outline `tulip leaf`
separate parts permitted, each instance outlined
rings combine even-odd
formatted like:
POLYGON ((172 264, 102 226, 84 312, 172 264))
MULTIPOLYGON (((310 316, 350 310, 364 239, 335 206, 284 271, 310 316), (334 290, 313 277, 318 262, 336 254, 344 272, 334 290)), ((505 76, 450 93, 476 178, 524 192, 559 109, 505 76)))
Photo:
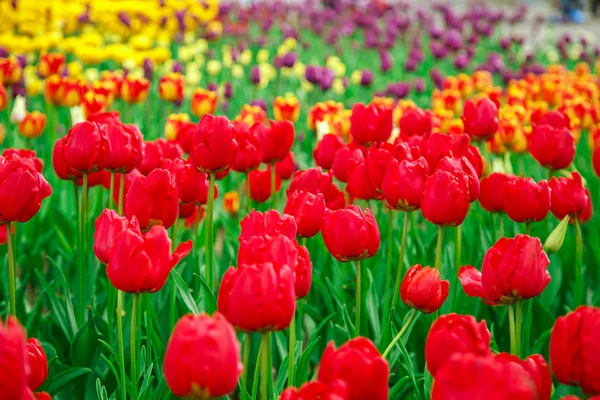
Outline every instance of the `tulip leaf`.
POLYGON ((64 388, 66 386, 82 376, 86 375, 92 372, 92 370, 88 368, 74 367, 67 370, 56 375, 53 379, 49 386, 47 391, 52 395, 54 395, 64 388))
POLYGON ((205 310, 208 314, 212 314, 217 308, 217 304, 216 299, 212 290, 207 283, 201 276, 194 272, 194 276, 200 281, 203 289, 203 294, 205 302, 205 310))
POLYGON ((109 400, 106 388, 102 383, 99 377, 96 380, 96 391, 98 399, 99 400, 109 400))
POLYGON ((76 325, 74 320, 69 320, 60 300, 54 290, 50 288, 49 284, 40 272, 36 270, 35 272, 38 279, 43 288, 43 291, 46 295, 50 303, 50 307, 60 327, 70 344, 76 331, 76 325))
POLYGON ((401 399, 405 398, 403 394, 410 388, 409 384, 411 380, 409 376, 405 376, 396 382, 391 388, 389 392, 389 398, 392 399, 401 399))
POLYGON ((101 358, 107 363, 107 365, 111 371, 117 383, 117 386, 120 385, 120 375, 115 366, 104 354, 100 354, 101 358))
POLYGON ((174 268, 171 272, 172 277, 180 296, 190 311, 195 314, 199 314, 200 312, 190 293, 190 291, 188 287, 183 280, 181 276, 174 268))
POLYGON ((297 364, 296 373, 296 383, 300 383, 308 381, 309 367, 309 363, 316 348, 322 337, 317 337, 313 342, 308 345, 302 354, 297 364))
MULTIPOLYGON (((379 311, 378 292, 376 287, 374 284, 374 280, 370 269, 367 269, 368 285, 368 289, 366 297, 366 305, 367 315, 372 326, 374 335, 373 339, 377 342, 381 336, 381 327, 379 311)), ((387 284, 391 284, 388 281, 387 284)))

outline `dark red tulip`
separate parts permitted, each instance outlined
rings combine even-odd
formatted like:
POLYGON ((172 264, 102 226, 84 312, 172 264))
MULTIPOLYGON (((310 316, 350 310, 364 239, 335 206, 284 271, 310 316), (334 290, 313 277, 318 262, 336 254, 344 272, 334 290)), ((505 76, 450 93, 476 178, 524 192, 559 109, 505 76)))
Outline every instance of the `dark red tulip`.
POLYGON ((460 171, 449 172, 440 170, 436 170, 427 180, 421 198, 421 208, 423 216, 429 221, 440 226, 456 226, 461 224, 464 220, 468 212, 470 199, 469 192, 469 179, 466 174, 460 171))
POLYGON ((388 386, 389 370, 388 362, 382 357, 373 342, 363 336, 349 340, 336 350, 334 343, 330 342, 323 353, 319 367, 317 377, 319 381, 332 385, 337 380, 341 380, 346 384, 348 391, 348 400, 362 400, 366 399, 379 400, 387 400, 389 390, 388 386))
POLYGON ((13 154, 10 158, 0 157, 0 225, 9 222, 25 222, 30 220, 40 209, 43 200, 51 195, 52 191, 50 186, 41 173, 30 170, 28 165, 24 165, 20 160, 19 155, 13 154))
POLYGON ((331 169, 333 165, 335 155, 339 149, 344 146, 342 139, 338 135, 332 134, 326 134, 317 144, 313 153, 313 157, 315 161, 316 165, 326 170, 331 169))
POLYGON ((399 161, 393 158, 389 164, 382 184, 383 194, 385 200, 388 207, 399 210, 410 211, 420 208, 421 202, 421 198, 429 173, 427 162, 424 157, 420 157, 414 161, 405 160, 399 161))
POLYGON ((176 323, 166 348, 163 366, 165 379, 170 389, 174 395, 184 398, 216 398, 225 396, 234 391, 243 368, 240 355, 241 347, 235 331, 229 322, 221 314, 215 313, 212 317, 203 313, 199 315, 189 314, 184 316, 176 323))
POLYGON ((533 400, 540 399, 534 383, 522 367, 512 362, 505 362, 494 357, 482 357, 476 354, 462 354, 453 357, 436 372, 431 399, 434 400, 451 400, 474 399, 499 400, 533 400))
POLYGON ((332 167, 333 175, 339 180, 346 183, 348 180, 350 171, 354 169, 358 165, 364 162, 364 155, 360 148, 349 146, 344 146, 337 151, 335 155, 332 167))
POLYGON ((566 127, 559 128, 548 125, 537 125, 528 137, 529 150, 533 158, 544 167, 554 170, 567 168, 574 160, 576 148, 574 134, 566 127))
POLYGON ((552 278, 548 272, 549 259, 543 249, 539 238, 534 238, 527 235, 518 235, 514 238, 508 238, 504 237, 497 241, 486 253, 484 258, 481 273, 472 266, 461 267, 458 274, 465 293, 470 296, 481 297, 483 301, 490 305, 511 304, 516 301, 532 298, 541 294, 552 278))
POLYGON ((181 219, 187 219, 193 216, 197 213, 197 209, 198 207, 196 204, 192 203, 180 203, 179 208, 178 218, 181 219))
POLYGON ((33 338, 29 338, 25 346, 27 354, 27 362, 29 369, 28 386, 31 391, 35 391, 42 386, 48 376, 48 361, 44 350, 39 340, 33 338))
POLYGON ((489 212, 504 212, 503 191, 502 187, 503 183, 512 179, 515 177, 502 173, 495 172, 481 180, 480 185, 480 192, 479 201, 483 209, 489 212))
MULTIPOLYGON (((88 187, 94 187, 99 186, 110 187, 111 173, 106 170, 102 170, 100 171, 92 172, 88 174, 88 187)), ((81 179, 77 181, 77 186, 83 186, 83 180, 81 179)))
POLYGON ((270 210, 264 213, 253 210, 240 222, 241 228, 241 234, 239 238, 240 242, 247 241, 256 236, 270 236, 283 235, 287 237, 291 240, 294 240, 296 236, 296 223, 292 216, 285 214, 281 215, 277 210, 270 210))
POLYGON ((238 143, 238 147, 235 158, 231 165, 232 169, 237 172, 247 172, 255 169, 259 167, 261 161, 260 158, 260 145, 259 140, 254 131, 251 131, 249 126, 242 122, 233 122, 237 133, 236 139, 238 143))
POLYGON ((506 353, 502 353, 494 355, 494 359, 503 363, 512 363, 520 367, 524 370, 524 374, 528 375, 531 382, 534 383, 537 391, 537 400, 550 400, 552 391, 552 378, 550 370, 543 356, 539 354, 532 355, 523 360, 516 356, 506 353))
POLYGON ((250 332, 280 331, 288 327, 294 314, 296 300, 294 282, 294 272, 288 264, 275 264, 267 262, 262 264, 243 264, 236 267, 231 267, 224 275, 219 289, 218 300, 218 309, 237 329, 250 332))
POLYGON ((164 226, 153 226, 146 234, 142 234, 134 216, 127 228, 115 238, 112 250, 109 253, 109 260, 106 270, 107 275, 113 286, 119 290, 130 293, 151 293, 160 290, 164 285, 171 271, 177 263, 192 250, 192 241, 182 242, 171 255, 171 241, 164 226))
POLYGON ((423 267, 420 265, 415 265, 408 270, 402 282, 400 294, 402 299, 405 304, 426 314, 429 314, 436 311, 442 306, 448 295, 449 291, 449 280, 440 280, 440 271, 427 267, 423 267))
POLYGON ((432 324, 427 337, 425 347, 425 356, 427 368, 434 378, 437 377, 437 372, 455 355, 472 354, 478 356, 489 356, 491 352, 490 348, 491 334, 486 325, 485 319, 478 323, 474 317, 470 315, 460 315, 452 313, 450 314, 442 315, 432 324))
POLYGON ((457 171, 462 172, 468 177, 469 185, 469 197, 471 202, 475 201, 479 197, 480 189, 480 185, 479 178, 475 169, 466 157, 455 158, 446 156, 441 159, 438 163, 436 169, 453 173, 457 171))
POLYGON ((317 380, 317 381, 308 382, 298 389, 291 387, 288 388, 283 391, 279 400, 316 400, 320 399, 327 400, 349 400, 347 386, 342 380, 336 380, 329 384, 317 380))
POLYGON ((386 142, 378 144, 372 144, 369 150, 366 158, 366 162, 368 177, 371 184, 378 192, 381 192, 382 182, 386 173, 388 165, 394 154, 394 146, 386 142))
POLYGON ((316 235, 320 230, 326 208, 324 197, 322 193, 315 194, 303 191, 294 191, 288 194, 288 200, 285 207, 284 212, 294 217, 297 225, 297 232, 299 237, 311 237, 316 235))
POLYGON ((167 228, 171 227, 177 218, 179 202, 178 191, 174 178, 168 170, 162 169, 154 169, 147 177, 143 176, 138 177, 133 180, 125 198, 126 204, 125 211, 127 218, 137 217, 141 227, 144 230, 152 226, 159 224, 167 228))
POLYGON ((381 107, 372 104, 366 106, 361 103, 356 103, 352 108, 350 132, 354 142, 363 145, 368 145, 374 142, 384 142, 388 140, 391 135, 393 127, 393 109, 381 107))
POLYGON ((362 260, 374 256, 379 249, 380 241, 380 235, 378 226, 376 221, 369 209, 364 212, 356 205, 350 205, 343 209, 326 211, 321 229, 324 242, 330 253, 339 261, 349 261, 362 260))
POLYGON ((234 162, 238 145, 237 141, 235 140, 236 134, 235 128, 227 118, 223 116, 214 116, 210 114, 205 114, 197 125, 193 140, 193 145, 190 157, 194 165, 201 171, 214 173, 226 170, 234 162))
POLYGON ((550 208, 551 200, 550 188, 547 181, 543 180, 537 183, 531 178, 520 178, 516 177, 507 181, 502 184, 502 197, 505 211, 510 219, 516 222, 531 222, 544 220, 550 208))
POLYGON ((457 157, 461 157, 467 153, 469 146, 469 136, 465 134, 455 135, 450 135, 438 133, 433 133, 427 142, 425 156, 427 160, 430 170, 434 171, 437 167, 437 163, 445 156, 457 157))
POLYGON ((553 373, 557 380, 563 384, 580 386, 584 393, 594 395, 600 395, 600 361, 598 357, 600 353, 600 337, 598 333, 600 329, 600 308, 589 306, 582 306, 562 317, 557 318, 551 333, 549 353, 553 373))
POLYGON ((353 198, 365 200, 375 199, 379 197, 379 193, 370 180, 367 168, 366 161, 363 161, 353 167, 348 174, 348 183, 346 187, 346 190, 353 198))
POLYGON ((402 114, 399 120, 399 127, 400 131, 403 136, 424 136, 428 137, 431 133, 433 124, 431 111, 425 111, 419 108, 407 108, 402 114))
POLYGON ((269 120, 269 126, 261 122, 255 123, 250 129, 258 139, 260 144, 259 149, 261 162, 266 163, 271 163, 283 160, 291 150, 295 138, 294 125, 289 121, 279 121, 269 120))
POLYGON ((282 180, 286 180, 290 179, 293 175, 296 169, 293 152, 289 152, 287 156, 283 160, 279 161, 275 164, 276 173, 282 180))
POLYGON ((3 150, 2 155, 5 159, 13 160, 13 162, 18 162, 22 164, 23 168, 31 171, 32 172, 37 172, 42 173, 43 168, 44 164, 43 160, 37 157, 35 150, 7 148, 3 150), (18 157, 13 157, 14 154, 18 157))
POLYGON ((585 210, 589 200, 587 189, 584 187, 581 175, 577 172, 572 172, 570 178, 562 177, 559 178, 555 177, 551 178, 549 184, 551 196, 551 201, 550 210, 555 217, 561 220, 568 215, 574 218, 585 210))
POLYGON ((85 121, 76 124, 70 129, 64 139, 63 146, 63 153, 64 159, 69 168, 85 173, 97 171, 103 169, 108 158, 110 146, 107 131, 107 125, 85 121))
POLYGON ((499 124, 498 109, 495 103, 488 98, 483 98, 477 101, 469 100, 465 101, 462 118, 464 125, 464 132, 470 136, 472 140, 486 140, 492 137, 498 130, 499 124))
MULTIPOLYGON (((207 174, 199 171, 188 161, 179 158, 174 160, 163 160, 162 168, 167 168, 175 180, 177 186, 179 199, 180 203, 192 203, 202 205, 207 203, 209 187, 209 178, 207 174)), ((214 188, 214 200, 218 197, 217 185, 215 183, 214 188)))
POLYGON ((127 218, 121 216, 113 210, 105 209, 96 220, 95 223, 94 244, 93 249, 96 256, 101 263, 106 264, 108 263, 110 251, 113 246, 115 238, 126 229, 129 223, 127 218))
POLYGON ((112 124, 107 126, 107 133, 109 144, 108 156, 105 161, 104 168, 110 172, 129 172, 135 168, 142 160, 143 154, 142 149, 143 137, 136 125, 124 125, 125 124, 112 124))
POLYGON ((28 370, 27 361, 28 357, 25 348, 25 332, 15 317, 9 316, 5 324, 0 318, 0 366, 3 372, 0 376, 0 391, 3 399, 12 400, 22 400, 27 390, 28 380, 28 370))
MULTIPOLYGON (((272 179, 271 170, 272 166, 269 165, 266 170, 254 170, 249 172, 248 176, 250 187, 250 198, 258 203, 262 203, 271 198, 272 184, 271 186, 272 179)), ((276 175, 275 178, 275 188, 277 192, 280 189, 281 185, 281 178, 276 175)))

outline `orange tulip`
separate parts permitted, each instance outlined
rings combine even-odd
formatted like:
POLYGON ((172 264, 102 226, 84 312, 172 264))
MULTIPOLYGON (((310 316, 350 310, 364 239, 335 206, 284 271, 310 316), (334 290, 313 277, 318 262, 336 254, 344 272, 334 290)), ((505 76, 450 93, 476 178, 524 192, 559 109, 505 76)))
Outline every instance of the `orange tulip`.
POLYGON ((136 77, 131 75, 127 75, 123 82, 121 90, 121 96, 123 100, 129 103, 138 103, 143 101, 147 98, 150 86, 150 82, 146 78, 142 77, 136 77))
POLYGON ((5 109, 7 105, 8 99, 7 93, 5 88, 1 83, 0 86, 0 111, 1 111, 5 109))
POLYGON ((38 75, 43 78, 46 78, 52 75, 59 74, 64 66, 66 60, 64 54, 58 53, 45 53, 41 54, 38 62, 38 75))
POLYGON ((171 72, 161 78, 159 84, 159 95, 163 100, 171 102, 177 102, 183 100, 183 89, 185 82, 183 74, 171 72))
POLYGON ((191 111, 193 115, 200 118, 207 114, 214 114, 216 110, 217 106, 217 94, 213 91, 208 90, 201 88, 197 88, 193 94, 191 101, 191 111))
POLYGON ((83 97, 81 103, 83 107, 86 118, 90 115, 106 111, 108 101, 104 95, 95 93, 92 91, 88 91, 83 97))
POLYGON ((40 136, 43 132, 45 128, 46 124, 46 115, 41 113, 38 111, 34 111, 30 113, 26 113, 25 117, 20 123, 18 127, 19 131, 21 135, 27 138, 36 138, 40 136))
POLYGON ((273 106, 274 116, 275 120, 280 121, 285 120, 295 122, 298 120, 300 113, 300 103, 297 97, 290 93, 289 93, 284 97, 278 96, 275 100, 273 106))
POLYGON ((17 84, 21 80, 22 74, 22 68, 17 59, 12 56, 8 58, 0 58, 0 82, 1 82, 7 85, 17 84))

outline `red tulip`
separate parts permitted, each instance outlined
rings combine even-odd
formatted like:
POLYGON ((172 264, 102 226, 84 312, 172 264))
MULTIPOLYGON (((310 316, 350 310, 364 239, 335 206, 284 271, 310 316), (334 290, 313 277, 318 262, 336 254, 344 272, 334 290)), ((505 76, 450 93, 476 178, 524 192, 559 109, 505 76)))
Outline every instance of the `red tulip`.
POLYGON ((296 297, 300 299, 306 297, 310 290, 312 282, 312 263, 310 259, 310 255, 307 248, 298 244, 297 242, 293 242, 298 252, 297 265, 294 272, 294 288, 296 297))
POLYGON ((365 145, 375 142, 384 142, 388 140, 391 135, 393 127, 393 109, 380 107, 372 104, 367 106, 361 103, 356 103, 352 108, 350 132, 354 142, 365 145))
POLYGON ((513 176, 502 173, 495 172, 481 180, 480 185, 480 192, 479 201, 483 209, 489 212, 504 212, 503 191, 502 187, 503 183, 513 179, 513 176))
POLYGON ((238 252, 238 260, 237 265, 263 264, 268 262, 278 266, 285 265, 290 266, 293 272, 296 268, 298 263, 298 252, 297 248, 294 244, 294 240, 280 234, 274 235, 254 236, 248 239, 240 240, 240 246, 238 252))
POLYGON ((335 380, 330 384, 318 381, 307 382, 299 389, 291 387, 284 390, 279 400, 317 400, 321 399, 326 400, 349 400, 347 386, 342 380, 335 380))
POLYGON ((23 167, 23 169, 26 169, 32 172, 37 172, 42 173, 43 168, 44 164, 43 160, 37 157, 35 150, 7 148, 3 150, 2 155, 4 158, 20 163, 23 167), (16 155, 17 157, 12 156, 16 155))
MULTIPOLYGON (((125 200, 130 187, 133 182, 137 177, 141 177, 143 176, 139 170, 135 169, 128 173, 124 175, 124 186, 123 191, 124 199, 125 200)), ((113 198, 116 207, 120 206, 119 205, 120 185, 121 178, 121 174, 115 174, 115 184, 113 198)), ((126 202, 124 200, 124 210, 125 210, 126 202)))
POLYGON ((333 175, 339 180, 343 182, 347 182, 351 171, 358 165, 364 162, 364 155, 360 148, 349 146, 344 146, 336 152, 332 167, 333 175))
POLYGON ((584 187, 581 175, 577 172, 571 172, 571 178, 562 177, 558 178, 554 177, 550 180, 549 184, 551 196, 551 202, 550 209, 553 215, 560 220, 568 215, 574 218, 585 210, 588 200, 588 190, 584 187))
POLYGON ((109 259, 106 270, 109 281, 119 290, 130 293, 151 293, 160 290, 164 285, 173 267, 192 250, 192 241, 180 243, 173 254, 171 254, 171 242, 164 226, 153 226, 144 236, 140 231, 135 216, 124 231, 115 238, 112 250, 109 253, 109 259))
POLYGON ((549 263, 548 255, 544 252, 540 240, 526 235, 518 235, 514 238, 501 238, 486 252, 481 272, 470 266, 461 267, 458 275, 466 294, 470 296, 481 297, 484 302, 491 305, 510 304, 517 301, 534 297, 541 294, 550 281, 551 278, 547 270, 549 263))
POLYGON ((444 156, 459 157, 465 156, 469 148, 469 136, 465 134, 455 135, 450 135, 438 133, 434 133, 429 138, 427 142, 425 156, 427 160, 430 170, 434 171, 437 167, 437 164, 444 156))
POLYGON ((255 236, 263 236, 268 235, 270 236, 283 235, 294 241, 296 234, 296 224, 293 217, 286 214, 280 215, 277 210, 270 210, 264 213, 253 210, 240 222, 241 228, 240 242, 251 238, 255 236))
POLYGON ((374 144, 370 147, 366 158, 366 162, 368 177, 371 184, 378 192, 382 191, 381 186, 387 170, 387 168, 394 154, 394 146, 386 142, 378 144, 374 144))
POLYGON ((12 400, 21 400, 26 392, 28 381, 28 377, 27 354, 25 348, 25 332, 15 317, 9 316, 5 324, 0 318, 0 368, 3 372, 0 376, 0 391, 3 399, 12 400))
POLYGON ((557 380, 563 384, 580 386, 585 394, 600 395, 600 368, 598 354, 600 354, 600 337, 598 333, 600 329, 600 307, 582 306, 562 317, 557 318, 551 333, 549 353, 553 372, 557 380))
POLYGON ((569 129, 564 127, 560 128, 554 127, 550 125, 537 125, 528 137, 529 149, 532 156, 540 165, 553 170, 557 170, 567 168, 572 162, 575 156, 576 147, 575 144, 575 138, 573 134, 569 129))
POLYGON ((236 154, 235 158, 231 165, 232 169, 237 172, 247 172, 255 169, 259 167, 261 161, 260 158, 260 145, 259 140, 254 131, 251 131, 247 124, 240 122, 233 122, 237 133, 236 139, 239 145, 236 154))
POLYGON ((464 220, 468 212, 470 199, 469 190, 469 180, 466 174, 460 171, 449 172, 440 170, 436 170, 426 181, 423 192, 421 196, 421 208, 423 216, 429 221, 440 226, 456 226, 461 224, 464 220))
POLYGON ((483 98, 477 101, 467 100, 465 103, 462 118, 464 125, 464 132, 470 136, 472 140, 485 140, 491 138, 498 130, 499 123, 498 114, 498 109, 495 103, 488 98, 483 98))
POLYGON ((156 169, 150 173, 147 177, 143 176, 138 177, 133 180, 125 198, 126 204, 126 215, 129 220, 136 215, 142 229, 146 229, 155 225, 159 224, 163 225, 167 229, 173 225, 177 217, 179 201, 178 194, 178 190, 174 179, 168 170, 162 169, 156 169))
POLYGON ((419 108, 412 108, 412 107, 405 110, 399 120, 399 125, 400 131, 403 136, 424 136, 428 137, 431 133, 433 124, 431 111, 425 111, 419 108))
POLYGON ((294 191, 306 191, 314 194, 323 193, 327 208, 333 210, 345 207, 345 198, 344 193, 340 191, 332 181, 332 173, 323 173, 320 168, 309 168, 311 169, 297 171, 294 176, 287 191, 288 195, 294 191))
POLYGON ((289 265, 266 262, 262 264, 239 265, 238 268, 232 267, 223 276, 218 296, 218 309, 237 329, 250 332, 261 332, 282 330, 288 328, 295 311, 295 295, 293 270, 289 265))
MULTIPOLYGON (((250 198, 258 203, 262 203, 271 198, 272 184, 271 166, 270 165, 264 170, 254 170, 249 172, 248 176, 250 187, 250 198)), ((275 178, 275 188, 277 192, 280 189, 281 185, 281 178, 276 175, 275 178)))
POLYGON ((182 158, 183 154, 183 150, 180 145, 176 142, 162 139, 156 139, 156 144, 161 148, 160 154, 163 159, 168 159, 172 160, 178 158, 182 158))
POLYGON ((552 378, 550 370, 543 356, 539 354, 535 354, 528 357, 524 360, 522 360, 516 356, 506 353, 502 353, 494 355, 494 359, 506 364, 512 363, 520 367, 524 370, 524 376, 526 374, 535 385, 537 392, 537 400, 550 400, 552 391, 552 378))
POLYGON ((369 178, 366 162, 363 160, 351 169, 348 174, 348 183, 346 187, 347 192, 354 198, 366 200, 375 199, 379 197, 379 193, 369 178))
POLYGON ((205 114, 197 125, 193 140, 193 145, 190 157, 195 166, 202 171, 207 172, 218 172, 226 170, 235 160, 238 144, 235 139, 236 133, 235 128, 227 118, 223 116, 216 117, 210 114, 205 114))
POLYGON ((166 348, 163 366, 165 379, 173 394, 179 397, 192 398, 216 398, 225 396, 234 391, 243 367, 240 360, 240 354, 241 346, 231 325, 221 314, 215 313, 212 317, 204 313, 198 315, 187 314, 177 321, 166 348))
POLYGON ((336 380, 341 380, 346 384, 348 391, 348 400, 362 400, 366 399, 379 400, 388 400, 388 387, 389 367, 388 362, 381 356, 373 342, 364 337, 358 337, 345 343, 336 350, 334 343, 330 342, 323 353, 318 371, 318 381, 333 385, 336 380))
POLYGON ((590 193, 589 189, 586 189, 587 199, 586 205, 583 211, 577 215, 577 218, 581 224, 589 221, 592 218, 593 214, 593 209, 591 193, 590 193))
POLYGON ((482 176, 484 167, 484 161, 481 155, 479 148, 469 144, 466 151, 464 155, 469 161, 475 170, 479 179, 482 176))
POLYGON ((449 281, 445 280, 440 280, 440 271, 427 267, 423 267, 420 265, 415 265, 408 270, 402 282, 400 291, 401 297, 405 304, 426 314, 429 314, 436 311, 442 306, 448 295, 449 291, 449 281))
POLYGON ((427 162, 424 157, 420 157, 414 161, 405 160, 399 161, 393 158, 389 164, 382 183, 383 196, 388 207, 399 210, 410 211, 420 208, 421 202, 421 198, 429 173, 427 162))
POLYGON ((539 399, 535 385, 521 366, 511 362, 504 362, 494 357, 482 357, 475 354, 463 354, 453 357, 436 372, 432 393, 432 400, 457 400, 470 399, 503 400, 534 400, 539 399))
POLYGON ((158 141, 144 141, 142 147, 142 159, 137 166, 137 168, 143 175, 147 175, 155 169, 160 168, 161 166, 163 155, 163 148, 162 144, 158 141))
POLYGON ((255 123, 250 129, 258 139, 260 144, 259 149, 261 162, 266 163, 271 163, 283 160, 291 150, 295 138, 294 125, 289 121, 279 121, 269 120, 269 126, 261 122, 255 123))
MULTIPOLYGON (((179 158, 174 160, 163 160, 162 168, 167 168, 175 179, 180 203, 192 203, 202 205, 207 203, 209 188, 209 180, 207 174, 199 171, 188 161, 187 162, 179 158)), ((214 199, 218 198, 218 191, 216 183, 214 186, 214 199)))
POLYGON ((143 137, 136 125, 126 125, 120 123, 108 125, 107 129, 109 145, 108 156, 103 167, 110 172, 129 172, 135 168, 142 160, 143 153, 142 150, 143 137))
POLYGON ((436 169, 453 173, 457 171, 463 172, 468 177, 469 185, 469 196, 471 202, 475 201, 479 197, 480 189, 480 184, 478 175, 471 163, 470 163, 466 157, 457 158, 445 156, 438 163, 436 169))
POLYGON ((25 347, 27 354, 27 362, 29 369, 28 386, 30 390, 35 391, 43 384, 48 376, 48 361, 41 343, 36 338, 29 338, 25 347))
POLYGON ((427 337, 425 347, 425 358, 428 371, 436 378, 439 370, 455 355, 472 354, 478 356, 488 356, 492 353, 490 349, 491 333, 487 328, 485 320, 478 323, 474 317, 470 315, 460 315, 452 313, 450 314, 442 315, 432 324, 427 337))
POLYGON ((357 205, 350 205, 343 209, 337 210, 326 210, 321 229, 323 239, 328 250, 336 259, 343 262, 361 260, 374 256, 379 249, 380 241, 380 235, 377 223, 370 210, 366 209, 364 213, 357 205))
POLYGON ((338 136, 334 134, 326 134, 317 144, 314 150, 313 155, 316 165, 326 170, 331 169, 333 165, 335 155, 339 149, 344 146, 342 139, 338 136))
POLYGON ((111 111, 107 112, 102 112, 94 113, 88 116, 87 119, 88 122, 96 123, 99 125, 104 124, 108 125, 119 124, 121 123, 120 115, 119 111, 111 111))
POLYGON ((108 158, 110 146, 107 131, 107 125, 85 121, 76 124, 70 129, 64 139, 63 146, 63 153, 64 159, 69 168, 85 173, 97 171, 103 169, 108 158))
POLYGON ((23 163, 18 155, 14 154, 10 158, 0 157, 0 225, 9 222, 25 222, 30 220, 40 210, 42 201, 51 195, 52 191, 50 186, 41 173, 35 171, 31 171, 27 163, 23 163))
POLYGON ((296 170, 296 166, 294 162, 294 152, 289 152, 287 156, 282 160, 276 163, 275 164, 276 173, 282 180, 286 180, 290 179, 296 170))
MULTIPOLYGON (((92 172, 88 174, 88 187, 104 186, 110 188, 111 173, 106 170, 100 170, 102 171, 92 172)), ((83 180, 81 179, 77 181, 77 186, 83 186, 83 180)))
POLYGON ((547 125, 551 126, 555 128, 566 128, 570 129, 571 124, 570 123, 569 117, 562 112, 557 110, 551 110, 539 116, 539 119, 535 119, 532 113, 532 124, 534 127, 538 125, 547 125))
POLYGON ((297 225, 298 237, 311 237, 316 235, 320 230, 324 216, 326 207, 324 197, 322 193, 315 194, 303 191, 294 191, 288 194, 288 200, 285 207, 284 212, 294 217, 297 225))
POLYGON ((516 177, 502 184, 502 197, 505 210, 509 218, 516 222, 530 222, 543 220, 547 215, 550 208, 551 200, 550 189, 547 181, 543 180, 537 183, 531 178, 520 178, 516 177))
POLYGON ((592 160, 592 164, 595 174, 600 177, 600 147, 593 150, 592 160))
POLYGON ((94 244, 93 249, 96 256, 101 263, 107 264, 109 260, 109 255, 114 243, 116 237, 122 232, 127 229, 129 223, 127 218, 121 216, 113 210, 105 209, 96 220, 95 223, 94 244))

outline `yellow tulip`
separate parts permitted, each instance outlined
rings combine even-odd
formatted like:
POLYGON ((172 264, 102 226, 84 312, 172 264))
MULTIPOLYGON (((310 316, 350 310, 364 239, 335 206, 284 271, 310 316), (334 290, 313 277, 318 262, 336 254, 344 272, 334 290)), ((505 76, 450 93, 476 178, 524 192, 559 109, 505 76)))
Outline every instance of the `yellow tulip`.
POLYGON ((232 76, 237 79, 239 79, 243 77, 244 75, 244 71, 243 67, 238 64, 234 64, 231 69, 232 76))
MULTIPOLYGON (((244 49, 246 50, 242 51, 238 58, 238 60, 241 64, 245 66, 249 65, 252 61, 252 51, 249 49, 244 49)), ((267 53, 267 60, 264 61, 268 61, 268 51, 267 53)))
POLYGON ((206 69, 208 74, 213 76, 219 74, 221 70, 221 64, 218 60, 210 59, 206 64, 206 69))

